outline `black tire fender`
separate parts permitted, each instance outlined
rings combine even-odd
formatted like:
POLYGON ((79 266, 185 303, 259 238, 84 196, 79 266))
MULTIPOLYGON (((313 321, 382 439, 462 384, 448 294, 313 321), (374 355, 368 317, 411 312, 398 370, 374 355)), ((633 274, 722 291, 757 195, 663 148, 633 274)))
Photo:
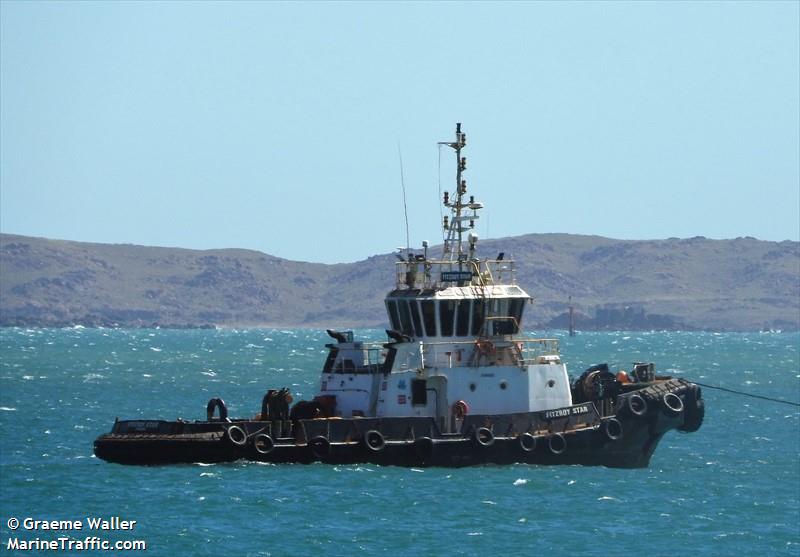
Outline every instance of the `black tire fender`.
POLYGON ((617 418, 611 417, 603 421, 603 431, 608 439, 612 441, 618 440, 622 438, 624 433, 622 424, 617 418))
POLYGON ((236 425, 233 425, 227 428, 226 433, 227 438, 235 445, 240 446, 244 446, 247 442, 248 438, 247 434, 243 428, 236 425))
POLYGON ((331 444, 327 437, 320 435, 313 438, 309 441, 308 445, 312 453, 316 458, 321 459, 330 455, 331 451, 331 444))
POLYGON ((676 394, 672 392, 664 394, 661 401, 663 408, 665 414, 669 416, 679 416, 684 410, 685 406, 683 400, 676 394))
POLYGON ((495 439, 492 432, 489 428, 481 427, 476 429, 474 434, 474 438, 477 444, 483 447, 489 447, 493 445, 495 439))
POLYGON ((274 450, 275 446, 274 441, 271 436, 265 433, 260 433, 255 435, 253 439, 253 444, 255 449, 258 454, 265 455, 270 453, 274 450))
POLYGON ((526 432, 518 435, 518 442, 521 449, 525 452, 531 452, 535 450, 537 445, 537 439, 531 433, 526 432))
POLYGON ((420 459, 424 460, 428 460, 432 456, 434 447, 434 443, 432 438, 426 436, 415 439, 412 446, 415 453, 420 459))
POLYGON ((219 408, 219 412, 220 416, 219 421, 226 421, 228 416, 228 411, 224 401, 220 398, 213 398, 208 401, 207 407, 207 421, 212 421, 214 413, 216 408, 219 408))
POLYGON ((559 455, 565 452, 567 448, 567 443, 566 439, 562 433, 556 433, 548 438, 548 446, 551 453, 555 455, 559 455))
POLYGON ((382 451, 385 447, 385 439, 383 435, 380 431, 376 430, 368 430, 364 435, 364 442, 366 446, 369 450, 374 452, 378 452, 382 451))
POLYGON ((648 411, 648 405, 646 399, 637 393, 632 393, 627 399, 627 407, 630 412, 636 416, 642 417, 646 415, 648 411))
POLYGON ((678 428, 681 432, 687 433, 697 431, 703 422, 705 410, 700 387, 696 385, 692 385, 686 395, 685 400, 685 404, 684 421, 683 425, 678 428))

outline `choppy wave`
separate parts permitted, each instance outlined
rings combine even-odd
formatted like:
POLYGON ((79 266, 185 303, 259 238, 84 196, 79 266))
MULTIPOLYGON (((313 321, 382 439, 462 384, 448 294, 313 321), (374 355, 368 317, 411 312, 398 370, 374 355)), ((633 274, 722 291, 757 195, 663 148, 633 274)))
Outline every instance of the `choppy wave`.
MULTIPOLYGON (((411 469, 375 466, 271 465, 252 463, 158 467, 128 467, 109 464, 92 457, 92 439, 110 428, 115 418, 203 419, 208 398, 222 396, 232 413, 255 414, 266 389, 288 385, 297 400, 315 393, 327 334, 309 330, 155 331, 74 328, 76 329, 0 329, 0 515, 68 520, 93 514, 137 520, 136 537, 146 539, 154 555, 231 555, 519 555, 538 553, 553 555, 660 554, 677 550, 700 556, 743 554, 798 555, 800 544, 800 413, 792 408, 704 388, 708 415, 701 431, 688 435, 669 433, 660 444, 648 469, 616 470, 589 467, 495 466, 458 469, 411 469)), ((633 361, 655 361, 659 371, 748 392, 796 400, 800 391, 799 334, 621 333, 562 336, 562 354, 573 376, 592 364, 607 362, 612 368, 629 369, 633 361)), ((357 331, 358 336, 380 341, 382 331, 357 331)), ((9 537, 5 519, 0 522, 0 539, 9 537)))

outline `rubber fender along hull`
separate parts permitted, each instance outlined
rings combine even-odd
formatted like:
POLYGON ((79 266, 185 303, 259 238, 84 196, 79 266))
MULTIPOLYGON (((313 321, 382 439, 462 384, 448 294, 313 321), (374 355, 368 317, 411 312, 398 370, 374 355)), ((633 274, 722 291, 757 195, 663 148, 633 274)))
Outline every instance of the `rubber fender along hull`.
POLYGON ((660 439, 670 430, 696 431, 702 423, 704 408, 698 387, 684 380, 674 380, 619 396, 616 405, 619 410, 612 416, 600 416, 592 403, 571 407, 564 417, 552 418, 545 412, 465 416, 458 433, 443 434, 434 418, 368 418, 267 421, 244 420, 183 422, 151 421, 118 421, 110 433, 99 436, 93 445, 96 456, 109 462, 148 465, 205 462, 209 463, 230 462, 243 459, 271 463, 309 463, 318 461, 334 464, 372 463, 381 465, 458 467, 475 465, 525 463, 551 465, 577 464, 627 468, 646 467, 660 439), (632 407, 625 398, 634 394, 646 400, 647 413, 641 413, 639 404, 632 407))

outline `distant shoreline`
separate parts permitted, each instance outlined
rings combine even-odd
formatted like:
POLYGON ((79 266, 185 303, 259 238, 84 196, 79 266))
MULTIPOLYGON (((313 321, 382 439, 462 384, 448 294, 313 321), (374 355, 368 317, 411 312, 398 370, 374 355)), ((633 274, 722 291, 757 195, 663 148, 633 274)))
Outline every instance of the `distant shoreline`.
MULTIPOLYGON (((262 327, 288 328, 386 327, 385 295, 395 284, 395 255, 387 252, 356 263, 326 264, 293 261, 250 250, 228 249, 202 251, 178 248, 84 243, 0 234, 0 326, 161 328, 180 329, 262 327)), ((730 240, 700 238, 626 241, 594 236, 566 234, 530 234, 480 243, 478 257, 489 257, 503 251, 514 264, 517 284, 535 300, 523 319, 535 330, 567 330, 571 304, 577 330, 753 331, 772 330, 800 330, 800 242, 773 242, 744 237, 730 240)))

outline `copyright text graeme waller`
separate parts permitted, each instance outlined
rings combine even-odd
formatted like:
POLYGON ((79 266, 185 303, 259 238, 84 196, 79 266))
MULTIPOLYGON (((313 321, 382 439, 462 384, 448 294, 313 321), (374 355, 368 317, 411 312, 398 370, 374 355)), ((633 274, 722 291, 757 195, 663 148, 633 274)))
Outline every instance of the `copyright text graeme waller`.
POLYGON ((28 532, 58 532, 62 534, 57 537, 44 539, 38 537, 30 539, 23 539, 19 537, 9 537, 4 544, 8 550, 95 551, 99 550, 104 551, 114 550, 121 551, 147 551, 147 543, 143 540, 117 540, 111 541, 95 535, 90 535, 78 540, 70 536, 73 532, 85 530, 94 533, 106 533, 128 531, 133 531, 137 524, 137 520, 125 520, 118 516, 106 517, 87 517, 75 520, 46 520, 30 517, 19 518, 11 516, 6 522, 7 527, 12 531, 22 530, 28 532))

